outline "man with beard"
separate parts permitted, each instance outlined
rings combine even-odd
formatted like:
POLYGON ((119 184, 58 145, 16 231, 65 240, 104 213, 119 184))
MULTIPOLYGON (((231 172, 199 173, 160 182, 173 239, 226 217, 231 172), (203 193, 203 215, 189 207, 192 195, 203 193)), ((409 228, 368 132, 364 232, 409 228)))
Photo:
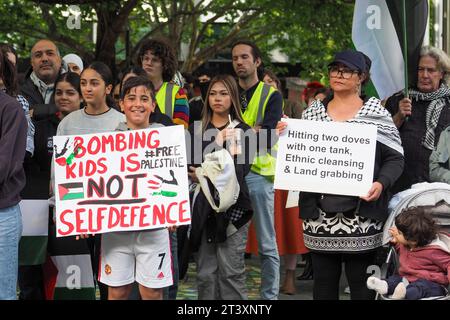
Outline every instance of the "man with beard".
MULTIPOLYGON (((32 120, 35 126, 35 133, 34 140, 35 150, 33 156, 25 158, 24 165, 26 177, 26 184, 21 195, 23 200, 46 201, 49 197, 50 161, 53 150, 52 136, 54 132, 48 128, 52 122, 60 122, 56 115, 57 109, 54 103, 54 83, 60 73, 64 73, 66 69, 62 67, 62 60, 58 49, 52 41, 45 39, 36 42, 31 51, 31 69, 21 87, 21 94, 29 101, 32 120)), ((22 237, 19 252, 19 272, 18 279, 20 291, 19 299, 30 300, 44 300, 44 285, 42 265, 45 261, 47 246, 47 237, 22 237)))

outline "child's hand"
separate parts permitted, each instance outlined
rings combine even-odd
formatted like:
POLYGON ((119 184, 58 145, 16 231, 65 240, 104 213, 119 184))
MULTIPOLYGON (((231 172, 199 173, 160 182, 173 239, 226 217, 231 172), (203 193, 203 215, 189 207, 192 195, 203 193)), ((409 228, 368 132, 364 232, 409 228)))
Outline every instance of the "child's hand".
POLYGON ((398 241, 397 236, 398 238, 399 233, 397 228, 394 226, 389 229, 389 233, 391 234, 392 238, 390 241, 392 244, 396 244, 398 241))
MULTIPOLYGON (((85 239, 89 238, 91 236, 91 234, 79 234, 81 235, 76 235, 76 240, 85 239)), ((93 237, 95 235, 93 234, 92 234, 93 237)))
POLYGON ((172 225, 167 227, 169 232, 173 233, 174 231, 175 233, 178 227, 177 225, 172 225))

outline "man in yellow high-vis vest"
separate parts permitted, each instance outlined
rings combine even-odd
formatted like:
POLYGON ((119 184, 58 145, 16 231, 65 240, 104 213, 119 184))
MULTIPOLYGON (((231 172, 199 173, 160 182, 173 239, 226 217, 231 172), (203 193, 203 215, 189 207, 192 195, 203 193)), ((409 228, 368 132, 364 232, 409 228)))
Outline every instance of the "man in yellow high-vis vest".
POLYGON ((276 137, 274 130, 277 123, 282 117, 282 95, 270 86, 263 83, 258 77, 258 69, 262 67, 261 53, 255 44, 249 41, 239 41, 232 45, 233 68, 238 77, 241 99, 241 108, 244 120, 258 132, 257 153, 250 172, 246 177, 246 182, 248 186, 254 212, 254 222, 258 244, 258 250, 261 261, 261 284, 260 293, 262 299, 277 299, 279 291, 279 276, 280 260, 277 247, 274 224, 274 194, 273 181, 275 169, 276 147, 275 141, 276 137))

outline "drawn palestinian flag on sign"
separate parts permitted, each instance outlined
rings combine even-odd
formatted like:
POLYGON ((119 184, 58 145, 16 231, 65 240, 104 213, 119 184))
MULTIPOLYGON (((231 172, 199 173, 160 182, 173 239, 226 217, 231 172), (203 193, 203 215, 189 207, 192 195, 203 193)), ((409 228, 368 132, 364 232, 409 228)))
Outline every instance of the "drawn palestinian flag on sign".
POLYGON ((60 201, 65 200, 82 199, 84 198, 84 194, 83 183, 81 182, 74 182, 72 183, 67 183, 58 185, 59 197, 60 201))
POLYGON ((177 184, 173 184, 169 183, 166 182, 165 184, 164 182, 161 188, 161 195, 167 197, 173 197, 177 196, 178 192, 177 193, 178 186, 177 184))
POLYGON ((162 178, 161 180, 158 176, 153 176, 153 178, 149 180, 148 181, 149 185, 149 189, 155 190, 159 190, 161 186, 162 182, 162 178))
POLYGON ((62 149, 58 153, 58 146, 54 144, 54 151, 55 161, 58 165, 62 166, 71 165, 74 159, 74 158, 78 157, 79 154, 81 150, 81 149, 76 141, 72 151, 66 159, 65 154, 69 151, 70 147, 71 146, 68 146, 70 140, 68 137, 62 149))
POLYGON ((154 190, 159 190, 161 191, 156 191, 151 194, 154 195, 161 195, 167 197, 173 197, 177 196, 178 192, 178 183, 175 177, 174 178, 174 174, 173 170, 170 170, 171 180, 167 180, 157 175, 153 175, 152 179, 148 180, 149 185, 149 189, 154 190))

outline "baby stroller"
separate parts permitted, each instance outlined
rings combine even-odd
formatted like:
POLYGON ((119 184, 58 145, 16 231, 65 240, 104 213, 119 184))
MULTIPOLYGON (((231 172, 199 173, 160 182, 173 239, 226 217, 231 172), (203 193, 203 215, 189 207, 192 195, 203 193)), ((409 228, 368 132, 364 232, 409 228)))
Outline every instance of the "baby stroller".
MULTIPOLYGON (((439 227, 441 231, 450 233, 450 185, 445 183, 417 183, 409 189, 394 195, 389 204, 389 210, 390 214, 385 224, 383 232, 383 244, 389 247, 387 257, 385 262, 381 268, 381 278, 385 279, 399 268, 399 261, 397 252, 393 246, 388 244, 391 238, 389 230, 395 223, 395 217, 403 210, 410 207, 425 207, 425 210, 429 211, 439 227)), ((445 296, 425 298, 421 300, 450 300, 448 289, 445 296)), ((376 299, 389 300, 393 300, 386 295, 377 294, 376 299)))

